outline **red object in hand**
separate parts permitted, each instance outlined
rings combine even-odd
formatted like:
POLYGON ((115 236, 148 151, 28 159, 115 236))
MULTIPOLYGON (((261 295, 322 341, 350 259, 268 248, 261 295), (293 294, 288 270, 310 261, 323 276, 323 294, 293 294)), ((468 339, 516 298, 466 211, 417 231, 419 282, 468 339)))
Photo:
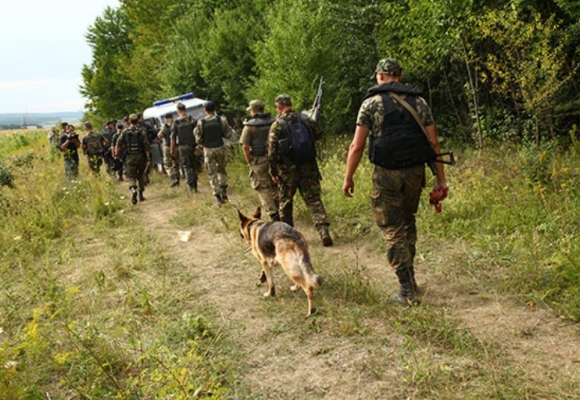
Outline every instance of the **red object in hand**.
POLYGON ((447 197, 448 193, 448 189, 446 186, 445 188, 438 190, 433 190, 430 194, 429 203, 433 205, 435 207, 435 211, 439 214, 442 210, 442 208, 441 201, 447 197))

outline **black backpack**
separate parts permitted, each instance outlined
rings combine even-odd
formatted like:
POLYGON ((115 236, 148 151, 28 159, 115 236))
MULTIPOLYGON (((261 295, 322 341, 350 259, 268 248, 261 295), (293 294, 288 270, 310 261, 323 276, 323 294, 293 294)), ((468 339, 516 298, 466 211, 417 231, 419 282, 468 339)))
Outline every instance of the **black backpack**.
POLYGON ((279 141, 282 155, 288 156, 293 163, 298 165, 313 161, 316 157, 316 150, 314 140, 307 125, 299 113, 291 117, 288 121, 282 118, 278 119, 282 129, 286 132, 288 137, 279 141))

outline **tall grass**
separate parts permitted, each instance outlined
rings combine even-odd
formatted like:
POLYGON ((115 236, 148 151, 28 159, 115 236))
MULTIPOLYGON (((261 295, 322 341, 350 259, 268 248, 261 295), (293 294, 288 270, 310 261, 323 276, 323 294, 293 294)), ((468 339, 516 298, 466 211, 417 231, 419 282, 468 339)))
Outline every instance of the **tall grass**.
POLYGON ((180 292, 167 290, 189 273, 184 267, 176 264, 159 251, 156 238, 133 223, 128 203, 109 179, 93 177, 82 161, 79 181, 65 182, 62 160, 52 156, 42 133, 19 134, 0 138, 0 150, 2 165, 7 165, 13 178, 11 186, 1 186, 0 237, 0 379, 0 399, 45 398, 47 393, 57 393, 64 398, 223 398, 225 384, 231 379, 231 365, 220 348, 224 335, 208 309, 184 300, 180 292))
MULTIPOLYGON (((93 178, 83 162, 79 181, 66 184, 62 162, 49 152, 43 132, 0 137, 0 171, 10 175, 10 185, 0 185, 0 366, 0 399, 45 398, 46 393, 58 393, 67 398, 229 398, 236 385, 235 373, 241 368, 235 336, 211 310, 197 303, 189 281, 195 281, 195 273, 165 254, 153 230, 143 231, 135 220, 138 216, 110 180, 93 178)), ((576 143, 570 149, 497 146, 480 153, 469 150, 457 151, 458 165, 447 170, 451 196, 443 203, 443 213, 436 214, 424 194, 418 217, 419 238, 417 258, 442 279, 454 280, 457 287, 484 293, 495 290, 531 307, 546 304, 570 320, 580 321, 579 215, 578 148, 576 143)), ((402 386, 393 389, 392 398, 461 398, 469 393, 474 398, 560 398, 552 391, 523 380, 524 373, 492 342, 482 342, 456 324, 445 307, 434 305, 405 310, 388 305, 385 287, 369 269, 368 257, 384 257, 384 243, 372 219, 369 201, 372 168, 365 156, 355 176, 355 198, 346 200, 341 193, 349 137, 338 137, 328 140, 320 165, 324 200, 336 242, 353 244, 347 258, 312 247, 318 271, 327 279, 319 300, 321 315, 304 322, 302 304, 280 318, 277 303, 266 303, 265 311, 274 321, 266 331, 275 334, 292 330, 302 339, 321 333, 368 349, 369 359, 361 367, 378 380, 385 372, 383 345, 390 340, 400 341, 398 370, 402 386), (378 333, 372 329, 375 325, 384 326, 378 333)), ((183 205, 185 212, 170 223, 185 228, 201 225, 200 214, 210 214, 218 222, 206 228, 219 234, 236 231, 236 213, 218 212, 209 199, 183 205)), ((250 214, 257 203, 257 196, 249 187, 248 168, 237 153, 228 168, 231 192, 241 210, 250 214)), ((300 199, 295 199, 296 217, 301 226, 308 226, 311 217, 300 199)), ((183 194, 168 190, 161 193, 168 202, 183 194)), ((250 398, 253 389, 239 389, 250 398)), ((428 176, 426 192, 434 182, 428 176)))

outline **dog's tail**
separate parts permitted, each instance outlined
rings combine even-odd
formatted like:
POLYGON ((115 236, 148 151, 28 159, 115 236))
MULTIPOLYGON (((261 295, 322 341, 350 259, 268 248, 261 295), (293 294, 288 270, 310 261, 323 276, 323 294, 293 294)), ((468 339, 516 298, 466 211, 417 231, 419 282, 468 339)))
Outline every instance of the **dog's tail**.
POLYGON ((313 273, 308 274, 306 279, 309 286, 310 286, 316 289, 321 287, 324 281, 322 277, 312 272, 313 273))

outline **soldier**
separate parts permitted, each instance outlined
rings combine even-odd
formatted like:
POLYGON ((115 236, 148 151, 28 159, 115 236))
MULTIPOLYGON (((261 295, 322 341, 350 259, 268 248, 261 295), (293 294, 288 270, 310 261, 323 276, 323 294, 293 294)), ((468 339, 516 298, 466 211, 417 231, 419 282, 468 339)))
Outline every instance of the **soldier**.
POLYGON ((87 133, 82 139, 82 148, 87 157, 90 170, 96 174, 100 173, 100 166, 102 165, 104 152, 109 142, 101 135, 103 134, 93 131, 93 125, 89 122, 85 122, 84 126, 87 133))
POLYGON ((113 161, 113 168, 112 166, 113 171, 117 173, 118 181, 123 181, 123 161, 126 156, 122 153, 118 153, 116 145, 119 137, 122 132, 126 127, 119 121, 116 126, 116 131, 113 135, 111 139, 111 150, 113 161))
MULTIPOLYGON (((382 230, 386 244, 388 264, 394 268, 400 284, 400 294, 393 296, 394 300, 406 305, 418 304, 417 296, 419 288, 415 280, 414 267, 415 246, 417 237, 415 218, 425 177, 425 162, 439 154, 440 149, 430 108, 418 90, 401 83, 402 71, 397 60, 390 58, 379 60, 375 71, 377 84, 370 89, 359 110, 355 135, 349 149, 343 192, 346 197, 352 197, 355 188, 353 176, 361 159, 369 133, 369 157, 374 166, 372 178, 373 186, 371 196, 372 207, 376 223, 382 230), (413 113, 402 104, 407 103, 415 112, 413 113), (421 124, 426 129, 424 133, 421 124)), ((435 190, 440 190, 446 195, 448 190, 442 163, 435 162, 436 176, 435 190)))
POLYGON ((280 94, 275 100, 278 117, 270 129, 268 141, 268 156, 269 172, 273 181, 278 184, 279 196, 279 212, 281 221, 293 226, 293 197, 298 189, 305 203, 312 215, 316 228, 320 235, 323 246, 330 246, 334 243, 329 232, 329 221, 321 197, 320 175, 315 155, 315 141, 321 138, 322 134, 315 121, 300 113, 293 110, 290 96, 286 94, 280 94), (296 152, 288 145, 300 132, 294 130, 299 128, 309 143, 305 143, 310 151, 296 152))
POLYGON ((60 137, 59 143, 59 147, 63 153, 65 169, 65 176, 69 182, 78 177, 79 165, 79 160, 78 149, 81 145, 78 135, 76 133, 73 125, 66 123, 62 123, 63 132, 60 137))
POLYGON ((110 120, 106 122, 106 123, 101 132, 101 134, 107 141, 104 151, 103 155, 103 159, 106 169, 107 174, 110 174, 112 170, 114 162, 112 155, 112 150, 111 145, 112 141, 112 137, 115 132, 115 120, 110 120))
POLYGON ((139 125, 139 119, 137 114, 131 114, 129 117, 130 127, 121 132, 117 140, 116 147, 116 153, 119 154, 125 152, 125 161, 126 175, 129 181, 130 188, 132 195, 132 204, 137 204, 137 198, 141 201, 145 200, 143 193, 145 189, 145 173, 151 160, 151 146, 146 133, 139 125))
POLYGON ((267 157, 268 141, 268 136, 270 127, 275 120, 269 113, 264 113, 264 103, 260 100, 251 100, 247 109, 251 113, 251 118, 244 122, 244 127, 240 139, 242 146, 244 157, 250 168, 251 187, 258 192, 262 207, 270 217, 272 221, 280 221, 278 209, 279 205, 278 198, 278 191, 268 172, 268 161, 267 157))
POLYGON ((173 117, 172 113, 167 113, 164 117, 165 121, 157 135, 158 139, 163 141, 163 161, 165 170, 171 181, 170 187, 174 187, 179 185, 179 156, 178 154, 174 157, 171 152, 171 127, 173 123, 173 117))
POLYGON ((230 139, 231 135, 231 129, 226 119, 215 116, 215 105, 212 101, 207 101, 204 106, 206 116, 198 122, 195 131, 195 136, 198 144, 203 145, 204 162, 212 190, 212 194, 216 197, 218 207, 228 201, 227 190, 228 186, 226 168, 226 150, 224 146, 223 138, 230 139))
MULTIPOLYGON (((178 102, 177 107, 178 118, 173 123, 171 127, 170 144, 170 151, 173 157, 179 160, 184 169, 185 175, 190 192, 197 193, 198 189, 197 185, 198 179, 196 164, 196 158, 195 154, 196 142, 194 134, 194 128, 197 121, 187 113, 185 104, 178 102)), ((176 186, 179 182, 175 184, 172 181, 172 186, 176 186)))

